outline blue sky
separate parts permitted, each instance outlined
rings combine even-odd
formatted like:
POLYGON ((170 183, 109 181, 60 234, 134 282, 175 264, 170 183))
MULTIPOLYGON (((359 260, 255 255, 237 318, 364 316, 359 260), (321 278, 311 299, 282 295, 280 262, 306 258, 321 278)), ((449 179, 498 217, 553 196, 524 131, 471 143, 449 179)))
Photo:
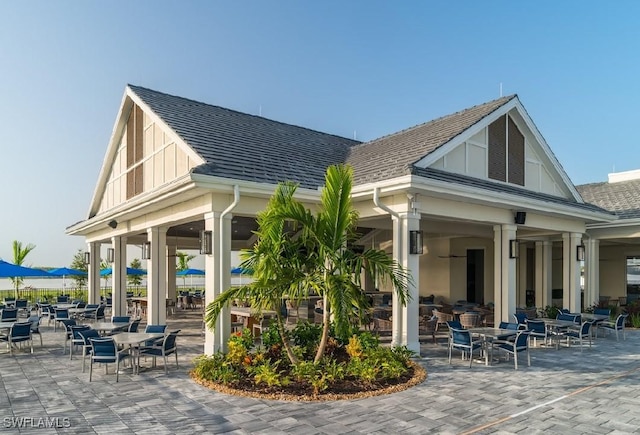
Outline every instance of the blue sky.
POLYGON ((608 172, 640 169, 639 146, 633 132, 638 121, 640 31, 637 24, 640 2, 542 1, 531 3, 507 1, 333 1, 311 2, 287 1, 38 1, 0 2, 0 183, 2 187, 0 221, 0 258, 10 259, 12 239, 37 245, 26 263, 51 267, 68 265, 77 249, 85 249, 84 239, 64 235, 64 228, 85 218, 125 86, 130 83, 250 113, 335 134, 369 140, 499 97, 501 82, 504 95, 516 92, 575 185, 606 180, 608 172))

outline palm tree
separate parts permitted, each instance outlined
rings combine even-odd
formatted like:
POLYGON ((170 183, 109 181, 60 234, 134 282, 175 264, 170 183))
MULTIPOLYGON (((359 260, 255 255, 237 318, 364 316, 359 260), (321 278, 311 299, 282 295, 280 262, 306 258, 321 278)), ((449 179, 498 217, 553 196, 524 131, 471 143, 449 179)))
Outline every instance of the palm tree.
MULTIPOLYGON (((142 275, 133 274, 131 275, 127 275, 127 281, 128 285, 136 286, 136 290, 141 284, 142 280, 142 275)), ((140 259, 136 258, 134 258, 130 263, 130 267, 134 269, 140 269, 141 267, 141 263, 140 259)))
MULTIPOLYGON (((17 265, 22 265, 26 257, 30 252, 34 250, 36 246, 30 243, 25 246, 21 242, 14 240, 12 244, 13 258, 13 263, 17 265)), ((15 294, 16 300, 19 296, 19 286, 23 283, 24 279, 23 277, 11 277, 10 279, 12 282, 15 289, 15 294)))
MULTIPOLYGON (((176 267, 177 272, 185 270, 189 268, 189 261, 190 261, 195 258, 195 255, 191 255, 183 252, 178 251, 177 253, 176 251, 176 257, 178 260, 176 267)), ((183 286, 186 286, 186 276, 182 276, 183 282, 183 286)))
POLYGON ((241 267, 252 269, 254 281, 246 286, 227 290, 207 307, 206 324, 212 329, 223 306, 235 298, 248 298, 252 306, 259 311, 268 309, 277 311, 276 323, 290 359, 296 363, 288 347, 279 308, 285 296, 297 303, 309 296, 310 290, 323 297, 324 307, 322 336, 314 361, 318 362, 324 354, 332 318, 337 335, 347 337, 351 329, 352 320, 357 319, 368 307, 361 280, 362 271, 380 281, 390 281, 398 295, 399 302, 405 305, 407 298, 407 288, 409 277, 404 269, 382 250, 368 249, 361 252, 351 247, 358 237, 356 233, 358 214, 351 203, 352 170, 349 166, 340 165, 328 167, 319 212, 315 216, 293 197, 297 186, 292 183, 280 184, 265 210, 258 215, 258 241, 252 250, 243 251, 241 267))

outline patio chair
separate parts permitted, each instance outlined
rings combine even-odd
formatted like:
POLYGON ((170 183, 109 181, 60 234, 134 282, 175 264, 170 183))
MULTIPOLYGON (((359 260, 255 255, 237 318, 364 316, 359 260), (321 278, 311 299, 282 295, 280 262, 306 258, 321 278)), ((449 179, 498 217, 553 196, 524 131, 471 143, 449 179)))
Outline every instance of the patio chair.
POLYGON ((15 301, 15 308, 18 309, 18 315, 22 313, 26 316, 29 310, 28 309, 28 300, 24 299, 19 299, 15 301))
POLYGON ((526 321, 528 318, 527 313, 523 312, 517 312, 513 314, 513 316, 515 323, 522 325, 526 325, 526 321))
POLYGON ((0 336, 0 341, 6 341, 8 346, 10 355, 12 355, 14 345, 18 343, 23 343, 28 341, 30 344, 30 350, 33 355, 33 346, 31 328, 31 322, 15 322, 11 327, 9 333, 5 336, 0 336))
POLYGON ((446 325, 448 320, 453 322, 454 318, 453 314, 446 313, 442 311, 438 310, 434 308, 432 312, 437 318, 437 330, 439 329, 441 325, 446 325))
POLYGON ((570 346, 571 341, 578 341, 580 345, 580 350, 582 353, 582 345, 584 340, 588 340, 589 344, 589 347, 591 347, 592 340, 591 335, 591 328, 593 324, 592 321, 586 321, 581 324, 580 329, 576 331, 574 330, 569 330, 564 334, 567 338, 567 345, 570 346))
POLYGON ((482 341, 478 340, 473 340, 470 332, 464 329, 450 328, 449 353, 449 364, 451 364, 452 356, 452 351, 455 349, 461 351, 463 360, 467 352, 469 355, 469 367, 471 368, 473 360, 473 353, 476 349, 480 350, 482 347, 482 341))
POLYGON ((68 303, 68 297, 66 296, 57 296, 57 303, 68 303))
POLYGON ((92 328, 87 325, 71 325, 69 328, 71 335, 69 340, 70 342, 70 360, 72 359, 74 346, 84 346, 84 338, 79 334, 92 328))
POLYGON ((627 306, 627 297, 625 296, 623 296, 618 298, 618 305, 622 308, 627 306))
POLYGON ((450 330, 451 328, 460 329, 464 329, 460 321, 456 320, 451 320, 446 322, 447 326, 449 329, 450 330))
POLYGON ((127 332, 138 332, 138 328, 140 323, 140 319, 137 319, 129 324, 129 326, 127 332))
POLYGON ((623 340, 626 340, 625 324, 628 314, 621 314, 617 316, 616 321, 603 321, 598 324, 598 328, 607 331, 615 331, 616 335, 616 338, 619 342, 619 331, 622 331, 623 340))
POLYGON ((100 305, 98 304, 87 304, 85 307, 85 311, 81 313, 78 317, 79 318, 86 320, 95 320, 96 314, 96 312, 100 305))
POLYGON ((82 372, 85 373, 85 360, 87 355, 91 355, 91 351, 92 347, 91 344, 90 339, 95 338, 101 338, 101 337, 98 331, 93 329, 87 329, 89 330, 80 331, 79 334, 83 339, 82 350, 82 372))
MULTIPOLYGON (((144 347, 141 348, 138 354, 138 359, 140 355, 149 356, 153 356, 152 366, 156 367, 156 357, 163 357, 164 361, 164 368, 165 374, 168 374, 168 370, 167 357, 172 354, 175 354, 176 366, 178 369, 178 357, 176 341, 179 330, 177 331, 173 331, 164 337, 160 346, 144 347)), ((139 365, 139 358, 138 360, 138 367, 139 365)))
POLYGON ((63 326, 65 329, 65 341, 63 351, 64 349, 64 353, 66 353, 66 347, 69 340, 71 339, 72 335, 70 327, 73 326, 77 325, 77 323, 75 319, 63 319, 59 321, 63 326))
POLYGON ((460 314, 459 319, 461 326, 465 329, 473 328, 475 327, 479 327, 481 323, 481 316, 476 313, 471 313, 467 312, 467 313, 460 314))
MULTIPOLYGON (((148 324, 145 328, 145 333, 165 333, 165 332, 167 325, 160 325, 148 324)), ((163 338, 157 338, 159 339, 154 339, 145 341, 143 346, 147 347, 157 345, 161 342, 163 338)))
POLYGON ((91 344, 91 358, 89 380, 91 383, 92 379, 93 363, 101 363, 105 364, 105 374, 108 374, 108 363, 116 363, 116 382, 119 382, 119 371, 120 361, 130 356, 128 350, 118 351, 117 346, 113 338, 107 337, 105 338, 90 338, 89 340, 91 344))
POLYGON ((506 354, 507 361, 509 359, 509 355, 513 355, 514 359, 514 367, 516 371, 518 368, 518 354, 526 351, 527 355, 528 366, 532 365, 530 359, 529 342, 529 336, 530 332, 526 330, 520 330, 517 334, 515 340, 512 342, 499 343, 497 346, 498 349, 504 351, 506 354))
POLYGON ((42 317, 36 314, 31 316, 26 320, 31 323, 31 327, 32 337, 33 335, 34 334, 38 334, 40 338, 41 346, 42 347, 43 346, 42 335, 39 329, 41 318, 42 317))
POLYGON ((534 340, 534 346, 538 345, 537 344, 537 338, 543 339, 543 345, 546 345, 549 337, 548 337, 546 325, 543 320, 539 320, 527 319, 526 324, 527 329, 530 331, 530 335, 534 340))
POLYGON ((16 308, 10 308, 6 307, 1 311, 0 316, 0 322, 16 322, 18 317, 18 309, 16 308))
POLYGON ((299 304, 288 299, 285 300, 286 312, 287 319, 286 320, 287 324, 289 323, 296 324, 299 319, 299 304))
POLYGON ((58 330, 57 329, 57 324, 61 322, 70 318, 68 309, 62 309, 54 308, 55 313, 54 322, 54 331, 58 330))
POLYGON ((42 315, 48 319, 48 325, 50 325, 51 321, 55 321, 55 307, 51 305, 47 305, 49 306, 43 306, 43 310, 42 315))
POLYGON ((435 335, 437 324, 437 316, 421 316, 419 320, 419 335, 431 335, 434 343, 437 343, 435 335))

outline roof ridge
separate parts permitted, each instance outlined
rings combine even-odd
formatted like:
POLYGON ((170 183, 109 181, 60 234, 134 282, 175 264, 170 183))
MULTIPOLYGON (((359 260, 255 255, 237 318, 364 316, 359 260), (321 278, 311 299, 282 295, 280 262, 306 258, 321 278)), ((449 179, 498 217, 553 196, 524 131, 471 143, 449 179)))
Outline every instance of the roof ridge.
POLYGON ((141 86, 130 84, 126 84, 133 92, 137 94, 136 89, 140 89, 158 94, 191 102, 220 109, 225 111, 242 115, 275 123, 286 126, 298 128, 312 132, 334 137, 352 142, 352 146, 356 146, 362 144, 363 142, 338 135, 290 123, 283 122, 262 116, 256 115, 225 107, 208 103, 193 99, 167 93, 148 88, 141 86))
POLYGON ((510 94, 512 95, 505 96, 469 107, 465 108, 453 113, 447 114, 413 126, 385 135, 357 145, 358 147, 367 145, 367 144, 405 133, 425 126, 449 118, 460 115, 466 112, 485 106, 493 104, 498 101, 504 100, 504 103, 499 106, 499 107, 505 104, 512 99, 517 97, 517 94, 510 94))

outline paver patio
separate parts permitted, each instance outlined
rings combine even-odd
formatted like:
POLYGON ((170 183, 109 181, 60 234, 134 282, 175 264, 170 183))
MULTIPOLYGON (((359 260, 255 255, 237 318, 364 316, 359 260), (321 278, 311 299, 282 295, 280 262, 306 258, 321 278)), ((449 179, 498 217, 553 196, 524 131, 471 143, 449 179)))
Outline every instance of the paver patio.
POLYGON ((423 344, 421 364, 428 370, 428 378, 423 384, 400 393, 363 399, 332 402, 294 402, 259 400, 217 393, 193 383, 187 375, 192 359, 202 351, 203 338, 198 319, 180 313, 168 321, 170 329, 182 328, 178 341, 180 368, 175 369, 175 360, 170 359, 169 374, 165 376, 160 359, 157 368, 136 376, 126 373, 116 383, 112 364, 108 376, 101 367, 94 371, 94 380, 89 384, 88 373, 81 373, 81 358, 62 354, 63 333, 45 325, 43 329, 44 348, 36 337, 33 355, 21 352, 12 358, 0 348, 0 411, 1 433, 131 433, 148 434, 235 433, 303 434, 474 433, 554 433, 571 434, 640 433, 640 330, 627 330, 627 341, 616 341, 615 334, 595 341, 593 348, 580 351, 578 347, 555 349, 533 348, 531 368, 524 365, 515 372, 512 360, 488 367, 476 362, 471 369, 456 353, 452 365, 448 364, 445 342, 423 344), (41 429, 32 426, 47 424, 40 419, 58 417, 59 428, 41 429), (16 427, 21 418, 24 426, 16 427))

